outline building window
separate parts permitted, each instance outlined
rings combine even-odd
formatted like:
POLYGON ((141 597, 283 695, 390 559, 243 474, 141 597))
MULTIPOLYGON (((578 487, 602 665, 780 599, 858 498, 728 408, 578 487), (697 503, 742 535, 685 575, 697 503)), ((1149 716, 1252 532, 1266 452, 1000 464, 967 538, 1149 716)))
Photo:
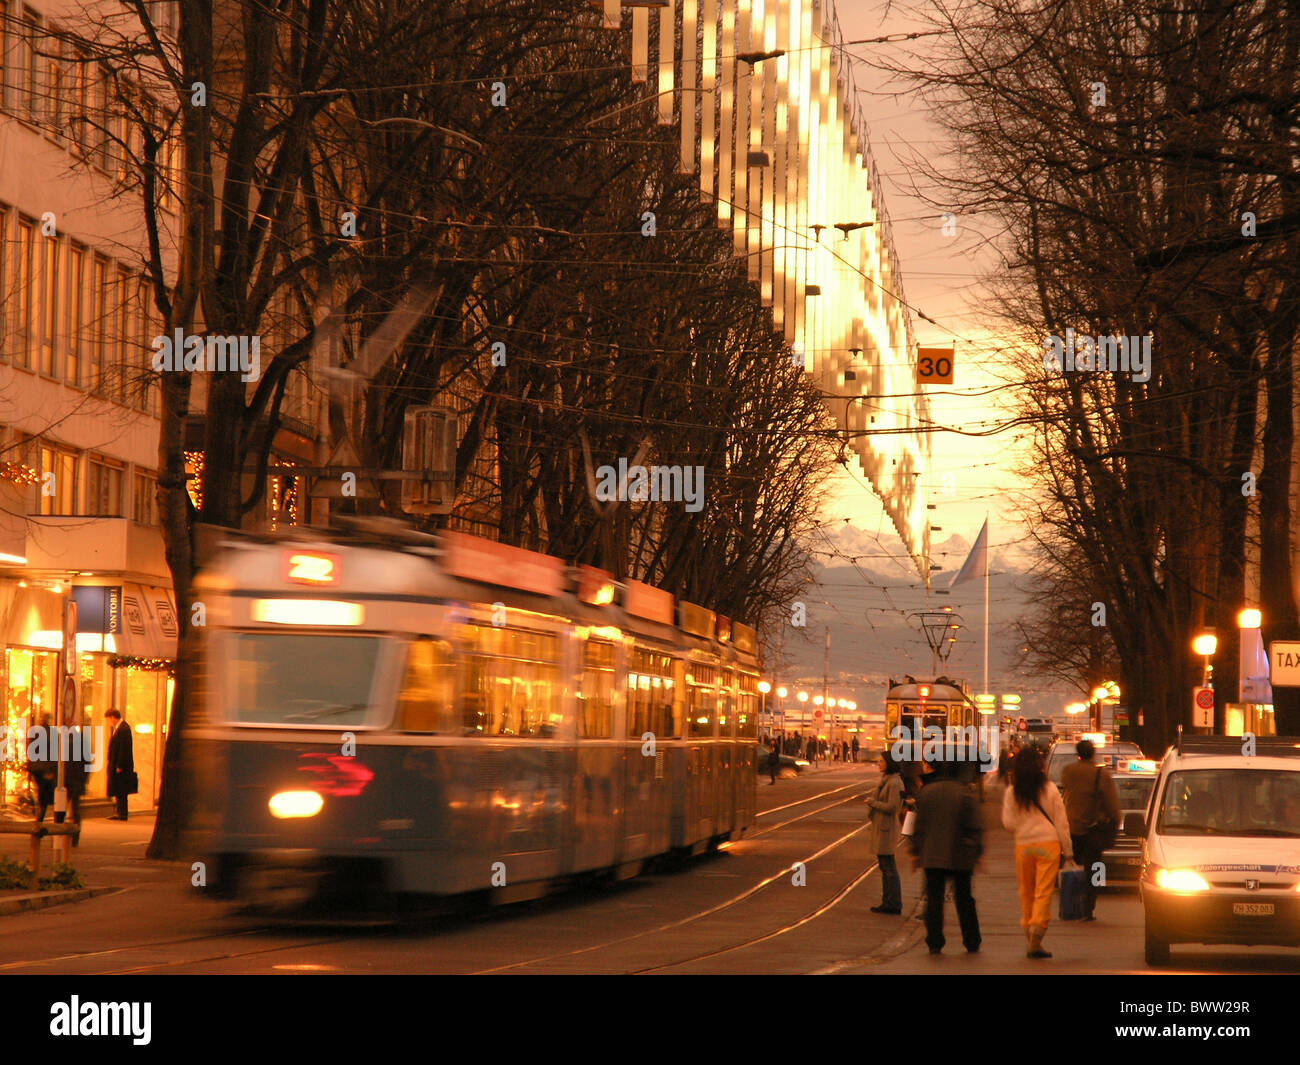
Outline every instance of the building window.
POLYGON ((57 336, 59 323, 58 312, 58 293, 61 280, 61 242, 55 237, 45 236, 43 240, 42 273, 41 281, 42 333, 40 352, 40 373, 52 377, 58 376, 57 354, 59 345, 57 336))
POLYGON ((122 516, 121 504, 123 471, 120 467, 90 459, 87 470, 87 481, 86 514, 99 516, 116 517, 122 516))
POLYGON ((62 139, 67 133, 66 127, 68 116, 66 94, 68 90, 67 65, 65 58, 65 44, 51 35, 45 39, 45 49, 49 54, 43 58, 46 82, 44 86, 47 104, 46 112, 49 128, 56 138, 62 139))
POLYGON ((36 234, 36 224, 31 220, 19 218, 15 251, 15 263, 13 296, 17 311, 15 334, 15 362, 24 367, 31 367, 36 325, 34 270, 37 255, 36 234))
POLYGON ((107 369, 113 379, 111 393, 118 402, 128 403, 129 340, 131 329, 131 281, 129 272, 123 267, 118 267, 114 311, 112 318, 113 330, 110 340, 111 357, 107 362, 107 369))
POLYGON ((108 71, 101 65, 95 62, 88 70, 88 76, 90 80, 89 148, 93 163, 102 170, 108 171, 110 167, 108 138, 110 95, 108 71))
POLYGON ((94 260, 91 296, 91 318, 89 323, 91 367, 87 379, 88 386, 97 393, 106 394, 106 363, 108 356, 108 337, 110 333, 109 313, 112 306, 112 275, 107 260, 97 255, 94 260))
POLYGON ((7 86, 9 74, 9 57, 8 50, 10 45, 8 4, 4 0, 0 0, 0 108, 7 108, 10 102, 7 86))
POLYGON ((132 519, 137 523, 150 526, 158 524, 156 500, 157 482, 156 474, 138 471, 133 474, 132 519))
POLYGON ((62 338, 66 347, 65 378, 68 384, 76 387, 80 385, 83 338, 83 311, 86 249, 74 242, 69 249, 69 284, 66 319, 62 338))
POLYGON ((15 98, 13 102, 15 113, 36 122, 40 114, 39 61, 36 51, 36 42, 40 33, 40 16, 30 8, 25 8, 17 33, 13 53, 15 98))
POLYGON ((79 463, 77 453, 48 445, 43 445, 40 449, 41 483, 38 488, 40 499, 39 514, 44 515, 76 515, 77 481, 79 463))
MULTIPOLYGON (((9 309, 13 302, 8 267, 10 261, 8 224, 9 220, 9 210, 4 204, 0 204, 0 358, 8 358, 10 351, 10 334, 11 318, 9 309)), ((4 8, 0 3, 0 56, 3 56, 3 26, 4 8)), ((3 68, 0 66, 0 79, 3 78, 3 68)), ((0 87, 4 83, 0 80, 0 87)))

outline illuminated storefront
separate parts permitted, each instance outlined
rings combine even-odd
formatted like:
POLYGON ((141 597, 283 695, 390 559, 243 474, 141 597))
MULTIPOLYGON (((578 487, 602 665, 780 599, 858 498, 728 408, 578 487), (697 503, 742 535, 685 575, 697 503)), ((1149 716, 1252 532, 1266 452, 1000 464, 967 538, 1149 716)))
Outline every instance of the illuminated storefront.
POLYGON ((177 636, 174 604, 169 590, 135 583, 72 586, 60 580, 34 578, 0 581, 0 623, 5 641, 3 683, 6 727, 17 742, 6 746, 0 764, 0 795, 7 806, 23 809, 29 788, 23 739, 32 725, 54 722, 63 643, 62 621, 65 602, 70 596, 78 605, 76 708, 71 723, 82 729, 93 758, 85 792, 88 800, 105 798, 104 712, 114 707, 133 730, 133 754, 141 791, 130 799, 130 809, 151 809, 160 789, 162 756, 174 687, 171 671, 177 636))

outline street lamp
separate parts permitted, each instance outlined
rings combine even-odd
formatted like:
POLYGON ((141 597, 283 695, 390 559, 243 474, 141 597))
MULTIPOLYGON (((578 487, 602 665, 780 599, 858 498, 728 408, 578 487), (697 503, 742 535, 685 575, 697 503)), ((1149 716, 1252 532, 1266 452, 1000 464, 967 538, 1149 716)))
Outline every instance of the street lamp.
MULTIPOLYGON (((759 680, 757 687, 762 696, 760 715, 761 720, 766 718, 766 695, 770 692, 772 687, 769 681, 763 680, 759 680)), ((769 738, 772 733, 772 725, 768 720, 769 738)))
POLYGON ((1237 619, 1239 628, 1246 629, 1258 629, 1261 627, 1262 617, 1260 610, 1253 608, 1244 608, 1238 615, 1237 619))
POLYGON ((1205 632, 1195 637, 1193 641, 1194 652, 1204 657, 1204 665, 1202 687, 1210 687, 1212 671, 1210 660, 1214 655, 1217 649, 1217 638, 1213 632, 1205 632))

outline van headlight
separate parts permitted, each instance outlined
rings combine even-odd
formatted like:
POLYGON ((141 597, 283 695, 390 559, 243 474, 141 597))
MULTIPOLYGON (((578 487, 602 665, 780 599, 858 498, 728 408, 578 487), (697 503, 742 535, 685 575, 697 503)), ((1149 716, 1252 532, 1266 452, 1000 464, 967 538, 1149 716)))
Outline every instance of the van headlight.
POLYGON ((1189 869, 1179 869, 1157 868, 1155 872, 1154 883, 1161 889, 1182 893, 1208 891, 1211 885, 1198 873, 1189 869))

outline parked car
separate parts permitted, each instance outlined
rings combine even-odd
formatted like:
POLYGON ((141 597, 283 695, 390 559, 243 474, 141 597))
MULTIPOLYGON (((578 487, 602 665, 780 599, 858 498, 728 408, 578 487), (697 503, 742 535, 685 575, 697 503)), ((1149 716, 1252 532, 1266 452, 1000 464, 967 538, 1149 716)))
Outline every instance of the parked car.
POLYGON ((1127 814, 1125 830, 1143 837, 1143 864, 1139 883, 1144 911, 1145 958, 1149 966, 1168 965, 1171 944, 1185 943, 1300 946, 1300 740, 1259 737, 1246 754, 1240 737, 1184 736, 1163 761, 1147 815, 1127 814))
MULTIPOLYGON (((797 773, 801 771, 811 763, 804 759, 781 753, 778 772, 790 769, 797 773)), ((768 760, 772 753, 770 747, 762 743, 757 743, 758 751, 756 758, 757 772, 761 774, 769 772, 768 760)))
MULTIPOLYGON (((1116 770, 1120 763, 1124 763, 1131 759, 1140 759, 1144 757, 1140 747, 1133 742, 1120 742, 1096 746, 1093 764, 1116 770)), ((1077 759, 1077 741, 1058 740, 1052 746, 1047 756, 1047 770, 1049 779, 1060 788, 1062 784, 1062 775, 1066 767, 1077 759)))
POLYGON ((1135 813, 1144 816, 1157 779, 1158 767, 1156 762, 1143 759, 1121 759, 1113 775, 1119 796, 1121 813, 1120 826, 1114 846, 1106 850, 1102 856, 1108 884, 1118 881, 1138 881, 1142 863, 1142 839, 1140 834, 1131 834, 1125 830, 1124 824, 1128 814, 1135 813))

